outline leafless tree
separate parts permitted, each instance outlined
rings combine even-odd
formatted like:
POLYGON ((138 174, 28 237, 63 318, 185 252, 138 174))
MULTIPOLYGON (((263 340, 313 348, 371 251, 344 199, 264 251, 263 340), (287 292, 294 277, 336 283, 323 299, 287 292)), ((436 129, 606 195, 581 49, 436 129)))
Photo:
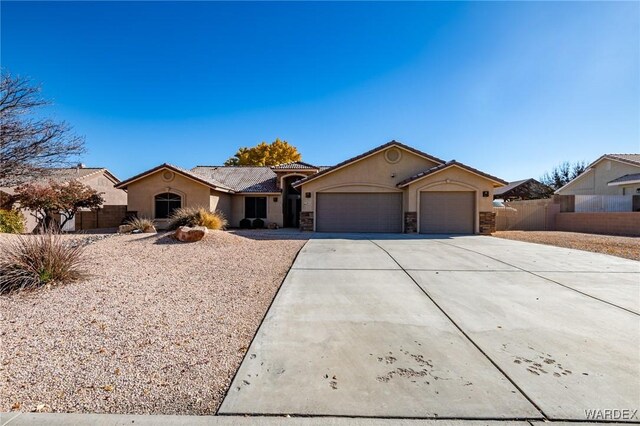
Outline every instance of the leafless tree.
POLYGON ((0 186, 15 186, 28 180, 45 176, 48 168, 70 166, 71 158, 84 152, 84 138, 74 134, 67 122, 57 122, 52 119, 37 117, 36 109, 51 104, 40 96, 40 88, 36 86, 27 78, 15 77, 2 69, 0 84, 0 186))

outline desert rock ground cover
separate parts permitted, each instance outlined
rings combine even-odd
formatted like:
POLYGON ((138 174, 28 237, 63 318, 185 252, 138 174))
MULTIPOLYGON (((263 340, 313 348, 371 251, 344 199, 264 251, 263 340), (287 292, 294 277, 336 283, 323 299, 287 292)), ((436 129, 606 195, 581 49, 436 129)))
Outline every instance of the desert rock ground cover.
MULTIPOLYGON (((88 266, 91 275, 86 281, 30 292, 0 296, 0 410, 115 413, 210 414, 215 413, 244 354, 284 276, 305 240, 294 234, 281 236, 257 231, 230 232, 211 231, 201 242, 187 244, 174 242, 161 234, 119 235, 101 239, 94 235, 84 237, 96 240, 87 246, 88 266)), ((0 242, 13 236, 1 235, 0 242)))
POLYGON ((498 231, 492 235, 501 238, 544 244, 589 251, 611 255, 634 260, 640 260, 640 237, 629 237, 578 233, 554 231, 498 231))

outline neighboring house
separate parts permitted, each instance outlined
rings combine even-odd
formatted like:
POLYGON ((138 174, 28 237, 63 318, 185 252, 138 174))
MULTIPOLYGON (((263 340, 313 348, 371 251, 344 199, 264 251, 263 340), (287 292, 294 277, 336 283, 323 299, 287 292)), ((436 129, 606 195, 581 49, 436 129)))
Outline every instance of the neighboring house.
POLYGON ((640 154, 605 154, 590 164, 584 172, 561 188, 556 191, 556 194, 565 195, 640 195, 640 154))
POLYGON ((553 188, 543 184, 532 178, 511 182, 507 185, 494 190, 494 199, 502 199, 506 201, 515 200, 526 200, 548 198, 553 194, 553 188))
POLYGON ((261 218, 281 226, 324 232, 411 232, 434 233, 489 233, 495 224, 492 210, 493 191, 507 182, 455 161, 446 162, 396 141, 392 141, 332 167, 319 167, 300 162, 271 167, 198 166, 189 171, 166 163, 124 181, 115 186, 128 192, 130 211, 164 224, 173 209, 186 206, 201 206, 222 211, 228 218, 232 227, 237 227, 243 218, 261 218))
MULTIPOLYGON (((36 182, 41 183, 45 183, 51 180, 58 182, 68 182, 75 179, 101 193, 105 201, 103 205, 101 215, 106 214, 108 220, 113 223, 107 223, 103 221, 103 224, 113 226, 120 219, 110 216, 117 215, 116 211, 126 213, 126 209, 122 206, 127 206, 127 193, 120 189, 115 188, 115 185, 121 181, 105 168, 94 168, 86 167, 82 164, 78 164, 76 167, 66 168, 53 168, 48 170, 47 176, 43 178, 39 178, 36 182)), ((37 223, 35 218, 29 211, 22 210, 26 220, 26 231, 31 232, 35 227, 37 223)), ((2 187, 0 190, 1 199, 6 199, 6 197, 15 194, 15 188, 2 187)), ((75 230, 79 217, 74 220, 69 221, 64 230, 70 231, 75 230)), ((77 229, 92 229, 91 224, 85 222, 84 226, 78 226, 77 229)), ((97 226, 99 226, 99 220, 95 220, 97 226)), ((96 218, 98 213, 95 213, 96 218)))

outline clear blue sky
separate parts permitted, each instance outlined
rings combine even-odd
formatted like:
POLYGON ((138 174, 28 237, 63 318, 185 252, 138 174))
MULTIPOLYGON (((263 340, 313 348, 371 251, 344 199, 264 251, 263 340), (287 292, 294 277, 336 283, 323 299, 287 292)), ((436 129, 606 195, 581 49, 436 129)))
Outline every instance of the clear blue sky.
POLYGON ((562 160, 592 160, 606 152, 640 152, 640 2, 491 3, 358 3, 78 2, 1 2, 1 59, 3 68, 41 83, 44 95, 56 101, 50 112, 72 124, 77 132, 86 136, 88 153, 82 161, 93 166, 106 166, 122 179, 165 161, 189 168, 199 164, 220 164, 239 148, 280 137, 299 147, 305 161, 321 165, 333 164, 395 138, 439 157, 461 161, 508 180, 538 176, 562 160))

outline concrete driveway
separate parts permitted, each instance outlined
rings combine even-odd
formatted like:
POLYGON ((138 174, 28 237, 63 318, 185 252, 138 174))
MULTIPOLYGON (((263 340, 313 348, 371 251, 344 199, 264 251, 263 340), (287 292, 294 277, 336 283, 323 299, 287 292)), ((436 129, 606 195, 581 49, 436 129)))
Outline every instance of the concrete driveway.
POLYGON ((593 253, 479 236, 439 237, 425 238, 397 235, 342 235, 311 239, 301 251, 249 349, 218 414, 283 414, 340 416, 518 420, 639 420, 640 390, 640 263, 593 253))

